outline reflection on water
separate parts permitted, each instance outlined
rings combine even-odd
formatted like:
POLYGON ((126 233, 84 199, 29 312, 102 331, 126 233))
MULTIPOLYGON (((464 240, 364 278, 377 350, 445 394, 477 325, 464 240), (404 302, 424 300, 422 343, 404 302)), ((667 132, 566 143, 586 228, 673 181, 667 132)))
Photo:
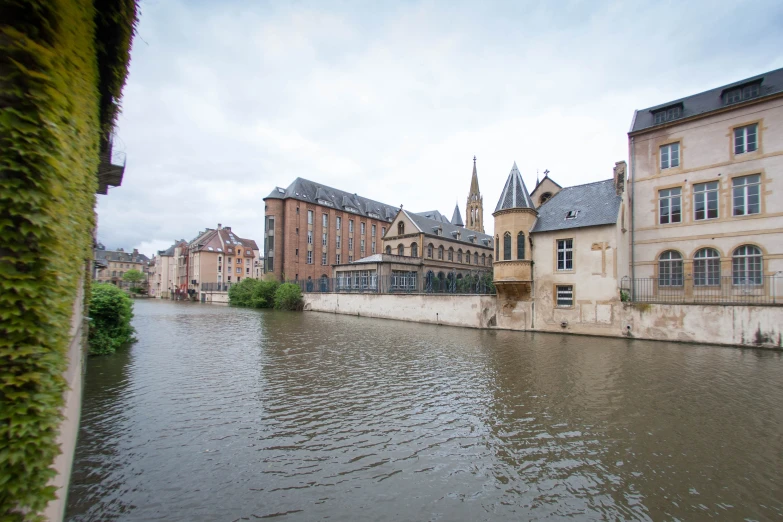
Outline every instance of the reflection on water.
POLYGON ((68 504, 68 520, 251 520, 278 515, 289 520, 368 520, 681 519, 780 519, 783 515, 783 362, 776 352, 554 335, 464 329, 314 313, 283 313, 149 300, 136 302, 137 345, 114 356, 89 359, 81 427, 68 504))

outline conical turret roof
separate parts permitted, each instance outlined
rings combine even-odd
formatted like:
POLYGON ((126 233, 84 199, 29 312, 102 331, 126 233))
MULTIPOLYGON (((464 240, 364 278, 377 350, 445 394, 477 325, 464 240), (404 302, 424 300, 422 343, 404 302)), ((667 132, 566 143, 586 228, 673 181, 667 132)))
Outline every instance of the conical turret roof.
POLYGON ((451 224, 456 226, 463 227, 464 227, 464 223, 463 223, 458 203, 456 203, 454 211, 453 216, 451 220, 451 224))
POLYGON ((536 210, 531 200, 527 189, 515 162, 510 172, 495 211, 496 212, 503 210, 515 208, 528 208, 536 210))

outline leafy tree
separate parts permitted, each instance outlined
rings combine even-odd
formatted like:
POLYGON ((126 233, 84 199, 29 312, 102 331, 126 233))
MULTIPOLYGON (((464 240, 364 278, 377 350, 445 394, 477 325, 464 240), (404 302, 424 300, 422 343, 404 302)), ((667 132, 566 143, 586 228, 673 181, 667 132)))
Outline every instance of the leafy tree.
POLYGON ((129 283, 133 286, 138 286, 138 284, 145 280, 145 276, 143 272, 135 269, 131 269, 124 273, 123 277, 123 281, 129 283))
POLYGON ((292 283, 284 283, 278 287, 274 297, 274 308, 280 310, 301 310, 303 307, 302 293, 299 285, 292 283))
POLYGON ((131 325, 133 302, 120 288, 108 283, 97 283, 92 285, 89 312, 91 321, 88 335, 89 351, 90 355, 100 355, 114 353, 116 349, 125 344, 135 341, 132 335, 135 331, 131 325))
POLYGON ((275 293, 279 286, 278 281, 262 281, 254 279, 244 279, 239 283, 232 285, 229 289, 229 301, 231 305, 256 308, 271 308, 274 304, 274 299, 275 293))

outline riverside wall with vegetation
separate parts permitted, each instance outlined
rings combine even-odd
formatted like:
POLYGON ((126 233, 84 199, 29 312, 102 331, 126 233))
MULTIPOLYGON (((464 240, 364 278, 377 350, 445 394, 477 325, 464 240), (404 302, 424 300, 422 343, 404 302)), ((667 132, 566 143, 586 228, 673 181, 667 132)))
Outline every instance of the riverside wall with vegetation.
POLYGON ((0 520, 61 520, 78 423, 80 405, 82 357, 84 353, 83 305, 89 298, 89 271, 95 223, 94 212, 99 154, 114 125, 127 72, 131 40, 136 20, 136 3, 132 0, 101 2, 89 0, 0 1, 0 214, 0 450, 0 520))

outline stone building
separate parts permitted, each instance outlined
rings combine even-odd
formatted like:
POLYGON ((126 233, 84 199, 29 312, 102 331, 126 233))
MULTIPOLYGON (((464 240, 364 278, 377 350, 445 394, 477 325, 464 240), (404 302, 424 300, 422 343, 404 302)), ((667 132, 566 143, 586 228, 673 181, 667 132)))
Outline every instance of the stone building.
POLYGON ((531 199, 537 207, 542 205, 549 199, 562 189, 562 187, 548 176, 549 171, 545 171, 544 178, 536 183, 534 190, 530 194, 531 199))
POLYGON ((473 162, 473 169, 469 194, 467 199, 465 216, 466 222, 465 227, 471 230, 484 233, 483 208, 483 198, 480 193, 476 165, 476 158, 474 155, 473 162))
POLYGON ((644 109, 635 111, 629 133, 631 216, 630 256, 634 298, 656 298, 682 300, 755 298, 777 292, 772 277, 783 269, 783 199, 776 187, 783 181, 783 68, 727 85, 644 109))
POLYGON ((131 252, 126 252, 121 248, 114 250, 106 250, 100 243, 94 250, 94 265, 93 280, 102 283, 110 283, 123 288, 129 288, 131 285, 123 280, 124 274, 130 270, 137 270, 143 273, 145 277, 144 282, 139 285, 143 287, 147 281, 147 273, 150 260, 146 255, 140 254, 136 248, 131 252))
POLYGON ((179 272, 180 281, 179 288, 180 292, 185 291, 189 294, 198 294, 202 291, 215 288, 225 284, 238 283, 245 279, 255 279, 254 261, 260 254, 257 244, 254 240, 240 237, 234 234, 231 227, 218 224, 216 229, 207 228, 191 241, 180 255, 180 264, 186 263, 184 275, 180 267, 179 272))
POLYGON ((172 244, 168 249, 158 251, 154 258, 154 263, 151 267, 149 280, 150 282, 150 295, 159 298, 169 298, 177 291, 180 279, 179 269, 182 267, 184 276, 184 264, 178 263, 181 253, 185 251, 187 247, 187 240, 181 239, 172 244))

